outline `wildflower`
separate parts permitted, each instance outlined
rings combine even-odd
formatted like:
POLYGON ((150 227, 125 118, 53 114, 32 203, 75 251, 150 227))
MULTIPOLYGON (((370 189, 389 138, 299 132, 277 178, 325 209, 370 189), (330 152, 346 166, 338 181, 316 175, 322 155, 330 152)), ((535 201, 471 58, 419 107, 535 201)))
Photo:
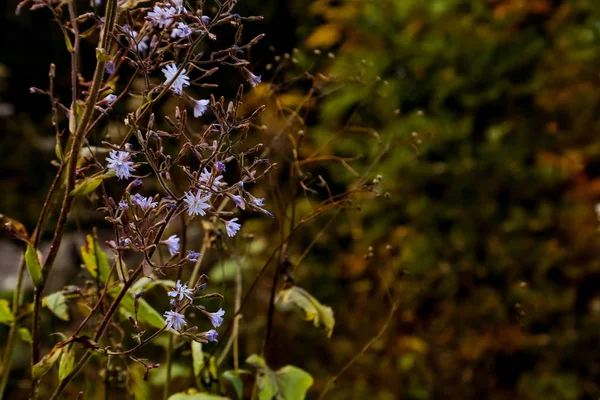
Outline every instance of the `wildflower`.
POLYGON ((147 13, 147 18, 151 24, 159 28, 164 28, 170 26, 173 22, 174 18, 178 11, 173 7, 162 7, 155 5, 152 11, 147 13))
POLYGON ((138 178, 137 178, 131 183, 132 187, 134 187, 142 185, 142 180, 138 178))
POLYGON ((263 207, 264 203, 264 198, 253 198, 252 200, 253 204, 257 206, 258 207, 263 207))
POLYGON ((201 16, 201 20, 202 24, 206 26, 207 25, 210 23, 210 18, 207 16, 201 16))
POLYGON ((156 202, 152 202, 153 198, 149 196, 145 198, 141 196, 135 200, 135 201, 137 205, 145 211, 147 211, 156 207, 158 203, 156 202))
POLYGON ((161 70, 165 76, 165 80, 164 84, 167 85, 170 81, 170 89, 174 91, 177 95, 181 96, 184 86, 189 86, 190 84, 186 69, 182 69, 181 73, 174 79, 179 68, 173 63, 167 65, 161 70))
POLYGON ((186 24, 182 22, 179 22, 176 28, 173 28, 171 35, 172 38, 181 38, 186 37, 192 34, 192 31, 190 27, 186 24))
POLYGON ((212 198, 210 193, 202 198, 201 191, 197 191, 195 195, 190 192, 185 192, 185 197, 184 201, 188 204, 188 215, 198 215, 198 214, 202 216, 206 215, 205 210, 211 207, 207 202, 212 198))
POLYGON ((115 65, 114 61, 110 60, 106 63, 105 68, 105 72, 111 75, 114 73, 115 69, 115 65))
POLYGON ((187 324, 184 315, 174 311, 167 311, 162 315, 165 317, 166 329, 170 329, 173 328, 178 331, 185 325, 187 324))
POLYGON ((239 181, 238 184, 239 187, 243 188, 244 186, 244 182, 243 181, 239 181))
POLYGON ((218 342, 217 338, 218 334, 218 332, 214 329, 212 329, 204 333, 204 337, 210 342, 218 342))
POLYGON ((186 258, 190 261, 195 262, 197 261, 201 254, 200 253, 188 250, 186 258))
POLYGON ((194 109, 193 114, 194 112, 194 117, 197 118, 201 116, 206 112, 208 104, 209 104, 210 100, 206 99, 201 99, 203 100, 194 100, 194 109))
POLYGON ((138 193, 137 193, 133 195, 131 199, 133 203, 137 204, 140 200, 144 199, 144 197, 138 193))
POLYGON ((122 245, 125 246, 129 246, 131 243, 131 239, 129 238, 124 238, 122 241, 122 245))
POLYGON ((217 161, 216 164, 217 170, 222 173, 223 172, 226 170, 226 167, 224 163, 220 161, 217 161))
POLYGON ((131 172, 134 172, 133 162, 129 161, 130 157, 130 153, 123 151, 111 151, 109 155, 105 160, 108 161, 107 167, 111 170, 115 171, 118 179, 129 179, 131 176, 131 172))
POLYGON ((218 312, 212 313, 207 312, 206 314, 207 314, 212 324, 215 328, 218 328, 223 323, 223 319, 222 317, 225 313, 225 312, 222 308, 217 311, 218 312))
POLYGON ((126 200, 121 200, 118 204, 121 209, 123 210, 127 210, 129 207, 129 206, 126 200))
POLYGON ((227 233, 229 237, 234 237, 238 231, 239 231, 241 226, 239 223, 235 222, 239 219, 236 217, 225 223, 227 233))
POLYGON ((212 172, 205 168, 200 175, 199 182, 207 186, 210 184, 210 188, 214 191, 219 191, 221 186, 226 186, 227 184, 221 181, 224 177, 222 175, 218 175, 214 177, 213 176, 212 172))
POLYGON ((111 105, 117 100, 117 96, 113 94, 110 94, 100 101, 100 104, 105 104, 110 106, 111 105))
POLYGON ((178 297, 180 302, 184 297, 192 301, 192 299, 191 295, 195 294, 194 293, 194 290, 188 288, 186 284, 181 285, 181 284, 180 280, 178 280, 174 289, 173 287, 173 290, 168 292, 168 296, 177 299, 178 297))
POLYGON ((242 209, 245 209, 245 202, 241 195, 231 195, 232 199, 233 199, 236 206, 242 209))
POLYGON ((145 36, 139 41, 137 39, 139 33, 127 25, 122 28, 126 32, 126 36, 132 47, 133 47, 139 52, 143 52, 149 49, 147 43, 149 37, 145 36))
POLYGON ((256 87, 260 82, 261 84, 261 76, 254 75, 254 74, 248 71, 248 82, 250 83, 252 87, 256 87))
POLYGON ((167 245, 169 252, 171 256, 175 255, 179 250, 180 244, 179 245, 180 239, 176 236, 178 235, 172 235, 166 240, 162 242, 167 245))

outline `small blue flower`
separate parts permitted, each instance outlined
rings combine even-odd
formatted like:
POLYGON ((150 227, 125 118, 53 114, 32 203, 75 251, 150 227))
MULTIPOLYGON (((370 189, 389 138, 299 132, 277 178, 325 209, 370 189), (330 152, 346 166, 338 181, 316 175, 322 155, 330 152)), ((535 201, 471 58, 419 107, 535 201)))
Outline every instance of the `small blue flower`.
POLYGON ((248 71, 248 82, 250 83, 252 87, 256 87, 257 85, 261 83, 261 76, 254 75, 254 74, 248 71))
POLYGON ((200 253, 189 250, 187 252, 187 259, 193 262, 196 262, 200 256, 201 255, 200 253))
POLYGON ((131 156, 129 152, 123 151, 111 151, 106 159, 108 161, 107 166, 108 169, 116 172, 118 179, 129 179, 131 176, 131 172, 135 171, 132 161, 129 161, 131 156))
POLYGON ((215 328, 218 328, 223 322, 223 318, 222 318, 225 313, 225 312, 222 308, 217 311, 218 312, 212 313, 207 313, 208 316, 212 324, 215 328))
POLYGON ((219 161, 216 162, 216 167, 219 172, 225 172, 226 168, 225 164, 223 162, 219 161))
POLYGON ((170 329, 173 328, 178 331, 185 325, 187 324, 184 315, 177 312, 171 311, 167 311, 162 315, 165 317, 166 329, 170 329))
POLYGON ((140 198, 136 198, 135 203, 141 208, 145 211, 147 211, 156 207, 158 203, 152 201, 153 199, 152 197, 148 197, 144 198, 145 197, 140 196, 140 198))
POLYGON ((129 207, 129 206, 126 200, 121 200, 118 204, 121 209, 123 210, 127 210, 129 207))
POLYGON ((204 337, 210 342, 218 342, 217 338, 218 334, 218 333, 216 330, 212 329, 204 333, 204 337))
POLYGON ((132 187, 134 187, 142 185, 142 180, 138 178, 136 179, 132 182, 132 187))
POLYGON ((122 241, 122 245, 125 246, 129 246, 131 243, 131 239, 129 238, 124 238, 122 241))
POLYGON ((238 231, 239 231, 241 226, 240 224, 236 222, 239 218, 234 218, 231 220, 226 222, 225 227, 226 225, 226 230, 229 237, 234 237, 238 231))
POLYGON ((180 239, 176 236, 178 235, 172 235, 167 239, 163 241, 163 244, 166 244, 168 248, 169 252, 171 256, 175 255, 179 250, 180 244, 180 239))
POLYGON ((203 16, 200 18, 203 25, 208 25, 210 22, 210 18, 207 16, 203 16))
POLYGON ((236 195, 232 195, 232 199, 233 199, 236 206, 242 209, 245 209, 245 202, 242 196, 236 195))

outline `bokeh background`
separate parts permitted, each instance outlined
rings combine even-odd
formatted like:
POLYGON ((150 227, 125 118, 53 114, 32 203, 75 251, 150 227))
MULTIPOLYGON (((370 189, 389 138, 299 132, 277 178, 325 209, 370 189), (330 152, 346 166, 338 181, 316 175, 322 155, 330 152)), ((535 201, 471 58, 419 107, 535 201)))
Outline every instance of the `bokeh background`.
MULTIPOLYGON (((335 311, 336 325, 331 338, 293 314, 276 313, 266 359, 273 368, 293 363, 311 373, 316 381, 308 395, 311 399, 382 329, 390 312, 389 293, 400 304, 387 328, 338 380, 327 399, 598 399, 600 395, 600 240, 595 205, 600 199, 600 2, 592 0, 242 0, 236 11, 242 15, 264 15, 264 21, 247 25, 244 32, 249 38, 264 31, 266 38, 253 49, 250 61, 266 82, 248 95, 247 104, 265 103, 274 107, 296 107, 312 85, 296 78, 305 72, 330 78, 306 113, 302 129, 305 140, 301 159, 320 149, 346 159, 359 177, 337 162, 312 163, 307 167, 314 176, 321 175, 335 194, 354 188, 361 177, 382 177, 379 197, 371 193, 354 196, 351 206, 329 213, 296 233, 288 249, 295 282, 335 311), (311 250, 297 262, 314 239, 311 250)), ((69 60, 60 31, 51 23, 47 11, 14 14, 15 0, 2 1, 0 56, 0 211, 33 228, 53 175, 54 142, 47 99, 29 94, 29 86, 45 87, 50 62, 57 64, 57 87, 62 98, 69 99, 69 60)), ((272 275, 270 270, 261 281, 245 310, 242 326, 242 355, 261 351, 272 275)), ((246 230, 254 235, 252 254, 245 258, 244 282, 247 288, 273 246, 275 221, 250 217, 246 230)), ((10 299, 20 246, 4 237, 1 243, 2 295, 10 299)), ((298 197, 299 210, 328 197, 322 192, 307 196, 291 187, 283 167, 274 176, 284 198, 298 197)), ((101 216, 84 212, 84 202, 74 210, 77 222, 70 225, 74 244, 94 227, 103 228, 101 216)), ((21 344, 7 398, 18 398, 18 385, 27 385, 28 348, 21 344)), ((221 267, 206 271, 227 295, 232 293, 233 273, 221 267)), ((79 264, 76 244, 67 245, 62 259, 67 283, 79 264)), ((276 112, 267 112, 263 117, 265 139, 278 133, 282 117, 276 112)), ((177 357, 176 384, 184 388, 190 365, 184 352, 177 357)), ((161 359, 164 351, 157 345, 147 356, 161 359)), ((281 166, 292 158, 281 145, 281 166)), ((69 328, 57 322, 56 330, 69 328)))

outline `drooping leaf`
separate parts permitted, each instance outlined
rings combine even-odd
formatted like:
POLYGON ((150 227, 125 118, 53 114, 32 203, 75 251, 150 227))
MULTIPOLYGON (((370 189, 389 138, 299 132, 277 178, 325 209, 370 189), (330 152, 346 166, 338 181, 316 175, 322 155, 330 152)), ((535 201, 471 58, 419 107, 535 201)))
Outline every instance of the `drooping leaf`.
MULTIPOLYGON (((163 316, 154 309, 147 301, 142 298, 138 299, 138 319, 141 323, 146 324, 159 329, 165 325, 163 316)), ((119 308, 120 314, 125 318, 134 317, 135 307, 135 298, 134 293, 128 291, 121 302, 119 308)), ((114 287, 108 292, 113 298, 117 296, 121 289, 120 287, 114 287)))
POLYGON ((204 355, 202 349, 202 344, 193 340, 191 344, 192 354, 193 366, 194 376, 200 376, 205 364, 204 355))
POLYGON ((86 237, 86 244, 80 248, 81 253, 85 266, 94 278, 98 276, 98 270, 99 272, 99 278, 101 282, 106 282, 110 273, 110 267, 107 255, 101 249, 96 239, 92 235, 88 234, 86 237))
POLYGON ((11 306, 8 300, 4 299, 0 299, 0 323, 1 323, 9 325, 14 321, 14 317, 12 312, 11 310, 11 306))
POLYGON ((84 109, 80 101, 75 102, 77 103, 72 103, 70 108, 69 123, 69 130, 71 134, 75 133, 77 127, 83 115, 84 109))
POLYGON ((18 221, 8 217, 0 213, 0 228, 7 232, 10 235, 27 243, 29 243, 29 236, 27 231, 25 227, 22 223, 18 221))
POLYGON ((63 351, 63 347, 55 347, 47 354, 36 364, 32 368, 32 378, 37 379, 41 377, 47 373, 58 360, 63 351))
POLYGON ((229 398, 207 393, 203 393, 197 392, 193 389, 190 389, 186 392, 182 392, 171 395, 167 400, 230 400, 229 398))
POLYGON ((19 328, 18 332, 21 339, 22 340, 27 343, 32 343, 32 337, 30 332, 27 328, 23 327, 21 328, 19 328))
POLYGON ((127 379, 126 386, 128 393, 132 395, 137 400, 146 400, 151 398, 151 389, 149 383, 144 380, 145 369, 138 363, 134 363, 130 364, 127 370, 128 374, 127 379))
POLYGON ((61 319, 65 321, 69 321, 70 319, 68 310, 68 306, 66 296, 60 291, 47 296, 42 299, 42 306, 46 307, 56 316, 61 319))
POLYGON ((221 376, 221 380, 224 381, 229 382, 233 388, 236 394, 238 400, 241 400, 243 395, 243 382, 239 375, 239 371, 232 370, 228 370, 223 372, 221 376))
POLYGON ((62 355, 59 364, 58 376, 60 381, 61 381, 72 372, 75 360, 75 351, 73 347, 69 347, 71 348, 66 348, 62 351, 62 355))
POLYGON ((28 244, 25 254, 25 259, 28 272, 35 287, 37 287, 42 283, 43 279, 42 273, 42 269, 36 249, 30 244, 28 244))
POLYGON ((307 391, 313 385, 313 379, 311 375, 305 371, 297 367, 289 365, 282 368, 277 371, 272 371, 268 366, 263 358, 255 354, 253 354, 245 361, 257 370, 257 380, 258 396, 259 400, 301 400, 305 399, 307 391))
POLYGON ((177 284, 171 280, 166 280, 152 279, 148 277, 142 277, 133 284, 130 290, 135 293, 142 291, 148 291, 156 286, 160 286, 169 291, 177 284))
POLYGON ((278 293, 276 300, 277 307, 281 310, 285 310, 291 307, 299 308, 303 313, 306 321, 312 321, 316 327, 322 326, 325 330, 328 337, 331 337, 335 322, 333 311, 330 307, 323 305, 305 290, 297 286, 293 286, 278 293))
POLYGON ((72 189, 71 195, 76 196, 83 196, 88 194, 94 191, 102 182, 104 178, 101 176, 94 177, 89 177, 85 178, 78 182, 73 190, 72 189))

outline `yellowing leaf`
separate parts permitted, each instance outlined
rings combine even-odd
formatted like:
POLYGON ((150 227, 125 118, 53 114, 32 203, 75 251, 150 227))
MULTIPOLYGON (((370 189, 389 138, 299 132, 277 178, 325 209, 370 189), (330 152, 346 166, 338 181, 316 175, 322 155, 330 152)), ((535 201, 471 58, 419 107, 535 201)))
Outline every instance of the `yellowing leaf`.
POLYGON ((58 376, 60 381, 61 381, 72 372, 75 360, 75 351, 73 347, 63 350, 61 358, 59 364, 58 376))
POLYGON ((110 273, 110 267, 107 255, 101 250, 97 241, 93 236, 88 234, 86 237, 86 245, 81 246, 81 254, 86 267, 93 277, 97 277, 99 272, 99 278, 101 282, 106 282, 110 273))
POLYGON ((331 337, 335 322, 333 311, 330 307, 323 305, 309 293, 296 285, 291 288, 281 291, 276 298, 276 304, 279 310, 285 310, 292 307, 300 309, 303 312, 305 320, 312 321, 316 327, 322 326, 325 330, 328 337, 331 337))
POLYGON ((37 252, 33 245, 28 244, 25 254, 25 259, 28 272, 35 287, 37 287, 43 282, 42 269, 37 252))
POLYGON ((102 177, 88 177, 78 182, 73 190, 72 189, 71 195, 76 196, 82 196, 90 193, 93 191, 102 183, 103 179, 102 177))
POLYGON ((0 323, 6 324, 9 325, 14 321, 14 318, 9 301, 5 299, 0 299, 0 323))
POLYGON ((51 351, 47 354, 36 364, 32 368, 32 378, 37 379, 43 376, 49 371, 59 358, 61 354, 63 349, 54 347, 51 351))
POLYGON ((192 352, 193 366, 194 376, 200 376, 202 370, 205 364, 204 355, 202 349, 202 344, 196 341, 192 341, 191 346, 192 352))
POLYGON ((70 319, 68 311, 67 299, 63 293, 60 291, 47 296, 42 299, 42 306, 46 307, 56 316, 61 319, 65 321, 69 321, 70 319))
POLYGON ((313 32, 306 40, 305 43, 308 48, 327 48, 332 46, 338 43, 342 36, 342 25, 335 23, 329 23, 316 28, 313 32))
POLYGON ((27 343, 32 343, 32 337, 30 332, 27 328, 23 327, 21 328, 19 328, 18 332, 21 339, 22 340, 27 343))
POLYGON ((10 235, 18 239, 28 242, 29 240, 29 236, 27 231, 25 227, 22 223, 18 221, 8 217, 0 213, 0 228, 6 231, 10 235))

